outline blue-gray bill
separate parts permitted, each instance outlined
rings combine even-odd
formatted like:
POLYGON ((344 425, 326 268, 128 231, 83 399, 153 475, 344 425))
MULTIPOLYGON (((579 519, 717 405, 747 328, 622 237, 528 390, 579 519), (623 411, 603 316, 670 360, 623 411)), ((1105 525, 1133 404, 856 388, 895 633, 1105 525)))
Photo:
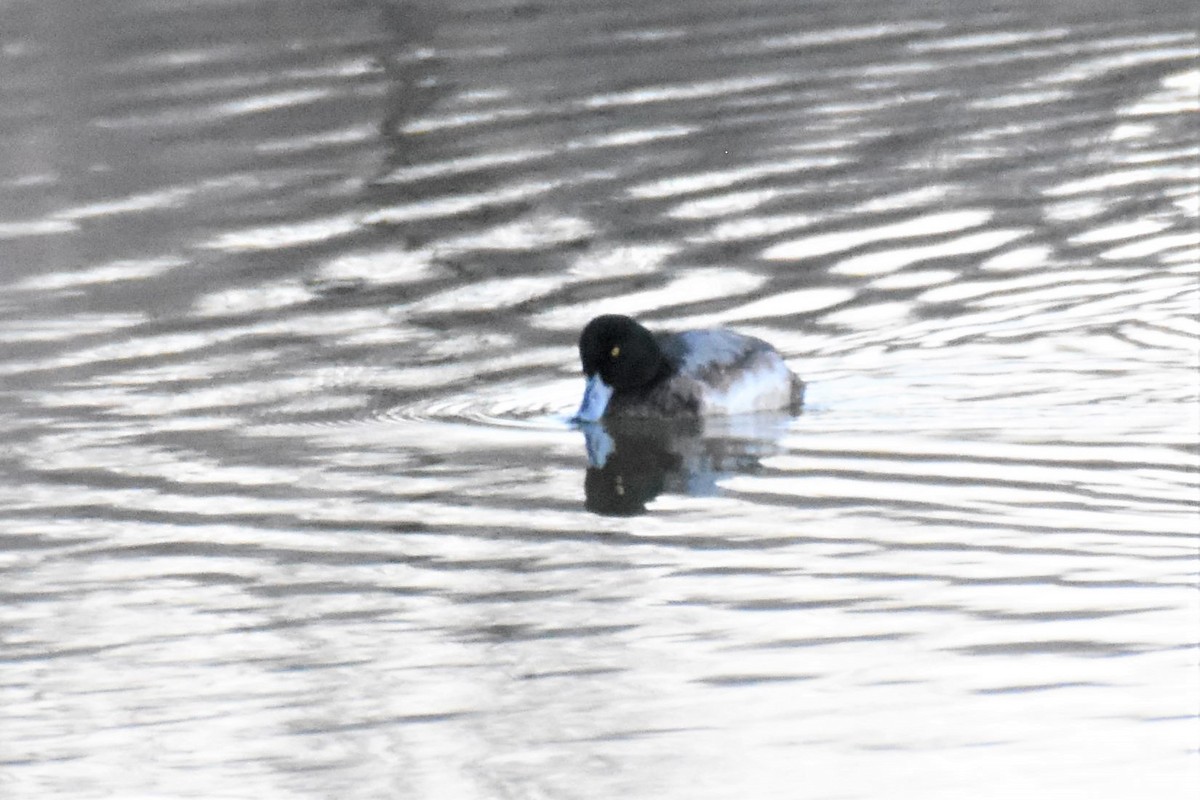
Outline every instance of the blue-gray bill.
POLYGON ((581 421, 580 427, 585 437, 585 445, 588 458, 588 466, 595 469, 602 469, 616 448, 615 442, 601 424, 581 421))
POLYGON ((594 422, 599 420, 603 415, 613 392, 612 388, 603 381, 597 372, 588 378, 582 402, 580 407, 573 420, 579 422, 594 422))

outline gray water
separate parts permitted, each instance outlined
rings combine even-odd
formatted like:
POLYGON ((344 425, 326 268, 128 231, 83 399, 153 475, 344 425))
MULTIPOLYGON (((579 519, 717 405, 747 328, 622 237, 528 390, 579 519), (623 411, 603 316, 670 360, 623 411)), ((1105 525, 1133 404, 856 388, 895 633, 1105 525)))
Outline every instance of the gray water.
POLYGON ((113 0, 101 3, 0 1, 0 795, 16 798, 1193 798, 1200 789, 1198 401, 1200 397, 1200 39, 1192 3, 640 2, 455 0, 438 3, 113 0), (582 390, 574 338, 593 314, 627 312, 660 329, 726 325, 773 341, 810 385, 804 413, 644 431, 612 429, 613 460, 589 471, 586 436, 567 422, 582 390))

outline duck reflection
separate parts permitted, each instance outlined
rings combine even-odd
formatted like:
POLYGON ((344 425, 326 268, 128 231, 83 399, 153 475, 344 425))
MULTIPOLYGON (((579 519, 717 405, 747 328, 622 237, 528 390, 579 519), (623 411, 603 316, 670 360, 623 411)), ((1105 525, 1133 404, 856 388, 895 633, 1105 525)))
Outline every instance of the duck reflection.
POLYGON ((778 451, 778 442, 793 417, 785 413, 770 413, 715 419, 692 418, 676 420, 619 418, 581 424, 580 429, 585 436, 588 464, 584 482, 586 509, 605 516, 631 516, 646 513, 648 503, 665 491, 701 497, 719 494, 719 480, 730 475, 752 473, 761 468, 761 459, 778 451))

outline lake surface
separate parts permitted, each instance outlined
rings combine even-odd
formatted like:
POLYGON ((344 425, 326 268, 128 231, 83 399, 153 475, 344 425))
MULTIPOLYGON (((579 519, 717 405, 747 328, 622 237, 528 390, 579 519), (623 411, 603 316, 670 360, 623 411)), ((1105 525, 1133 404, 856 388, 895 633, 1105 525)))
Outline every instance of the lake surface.
POLYGON ((434 3, 113 0, 105 3, 0 1, 0 795, 17 798, 1131 798, 1194 798, 1200 790, 1200 143, 1200 39, 1193 3, 633 2, 451 0, 434 3), (583 391, 574 341, 588 318, 617 310, 664 330, 726 325, 773 341, 809 384, 804 412, 644 430, 609 426, 609 460, 589 466, 589 439, 567 421, 583 391))

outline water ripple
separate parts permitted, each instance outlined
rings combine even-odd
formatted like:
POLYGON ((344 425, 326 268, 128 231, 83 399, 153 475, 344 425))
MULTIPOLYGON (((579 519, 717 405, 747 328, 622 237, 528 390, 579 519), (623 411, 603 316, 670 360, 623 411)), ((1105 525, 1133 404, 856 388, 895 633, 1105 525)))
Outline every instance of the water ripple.
POLYGON ((1189 796, 1195 795, 1195 656, 1197 353, 1196 36, 1191 11, 1154 8, 892 7, 694 0, 665 4, 299 3, 281 16, 257 1, 189 5, 121 0, 64 14, 13 7, 0 54, 4 71, 0 229, 9 294, 0 304, 0 608, 0 783, 19 796, 689 797, 887 796, 900 782, 927 796, 1189 796), (610 450, 567 421, 582 392, 575 336, 594 313, 635 313, 655 329, 730 325, 773 342, 809 384, 804 413, 675 425, 606 425, 610 450))

